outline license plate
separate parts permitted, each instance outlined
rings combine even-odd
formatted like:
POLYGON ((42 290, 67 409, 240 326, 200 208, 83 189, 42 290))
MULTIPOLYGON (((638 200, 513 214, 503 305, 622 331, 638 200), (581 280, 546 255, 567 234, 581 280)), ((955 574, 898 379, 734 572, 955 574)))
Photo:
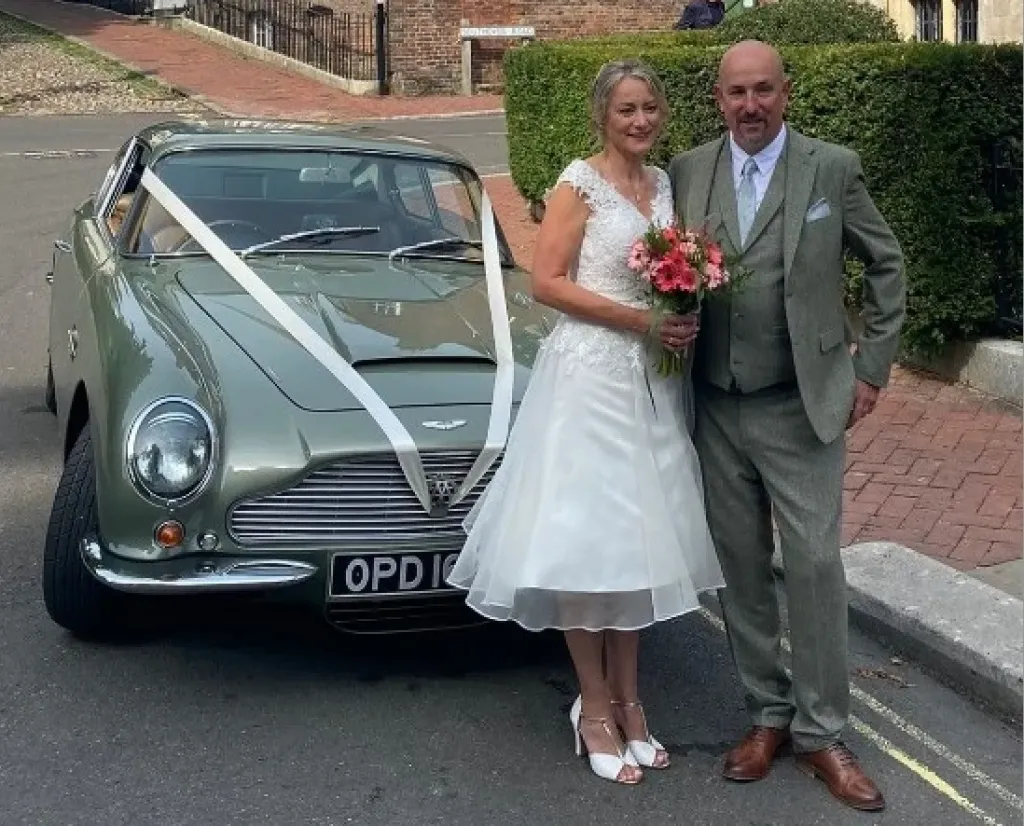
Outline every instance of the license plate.
POLYGON ((330 597, 383 596, 454 590, 446 581, 459 556, 458 552, 442 551, 438 552, 414 552, 379 554, 338 554, 333 557, 330 597))

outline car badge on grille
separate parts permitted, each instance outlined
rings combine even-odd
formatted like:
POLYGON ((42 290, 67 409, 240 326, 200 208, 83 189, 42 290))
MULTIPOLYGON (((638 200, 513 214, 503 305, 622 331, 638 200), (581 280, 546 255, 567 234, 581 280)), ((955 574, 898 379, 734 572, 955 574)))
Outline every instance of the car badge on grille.
POLYGON ((426 478, 427 487, 430 498, 430 518, 440 518, 446 516, 459 487, 458 477, 450 474, 436 473, 427 473, 426 478))
POLYGON ((463 426, 468 422, 465 420, 457 420, 433 420, 421 422, 423 426, 431 429, 440 430, 452 430, 463 426))

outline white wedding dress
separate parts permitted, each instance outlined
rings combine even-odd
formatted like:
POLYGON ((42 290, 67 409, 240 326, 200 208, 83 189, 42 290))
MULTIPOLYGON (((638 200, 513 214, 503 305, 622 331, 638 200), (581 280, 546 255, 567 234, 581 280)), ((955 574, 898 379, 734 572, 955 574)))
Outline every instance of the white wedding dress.
MULTIPOLYGON (((658 354, 647 352, 642 336, 589 323, 563 315, 541 347, 499 470, 464 522, 469 537, 447 581, 467 591, 467 605, 491 620, 514 620, 529 630, 578 628, 633 630, 698 609, 698 594, 725 584, 706 523, 698 459, 684 421, 682 378, 661 376, 652 368, 658 354)), ((651 306, 650 288, 626 265, 631 244, 650 226, 648 220, 588 163, 576 159, 558 178, 579 192, 591 208, 575 276, 576 284, 626 305, 642 308, 651 306)), ((658 181, 651 219, 662 226, 673 220, 670 180, 662 170, 654 170, 658 181)))

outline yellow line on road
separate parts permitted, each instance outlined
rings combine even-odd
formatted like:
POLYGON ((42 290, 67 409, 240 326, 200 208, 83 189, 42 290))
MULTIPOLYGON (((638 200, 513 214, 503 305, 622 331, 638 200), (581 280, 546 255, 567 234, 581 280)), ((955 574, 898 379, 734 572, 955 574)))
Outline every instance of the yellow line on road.
POLYGON ((906 720, 857 686, 851 686, 851 695, 876 714, 959 769, 968 777, 1004 802, 1018 809, 1024 808, 1024 802, 1019 796, 1008 790, 968 761, 953 752, 926 733, 906 720))
POLYGON ((999 822, 975 805, 929 768, 908 755, 857 717, 850 716, 850 725, 862 736, 891 758, 902 764, 927 783, 949 798, 959 806, 974 816, 987 826, 1000 826, 999 822))
MULTIPOLYGON (((859 688, 851 685, 852 696, 893 724, 901 731, 942 756, 980 785, 1017 808, 1021 806, 1021 800, 964 759, 958 756, 859 688)), ((999 822, 986 813, 928 767, 904 752, 857 717, 851 715, 850 722, 853 729, 888 756, 905 766, 920 778, 988 826, 1000 826, 999 822)), ((707 609, 701 607, 698 612, 717 630, 723 633, 727 630, 722 619, 707 609)), ((790 651, 789 640, 783 637, 782 644, 784 649, 790 651)))

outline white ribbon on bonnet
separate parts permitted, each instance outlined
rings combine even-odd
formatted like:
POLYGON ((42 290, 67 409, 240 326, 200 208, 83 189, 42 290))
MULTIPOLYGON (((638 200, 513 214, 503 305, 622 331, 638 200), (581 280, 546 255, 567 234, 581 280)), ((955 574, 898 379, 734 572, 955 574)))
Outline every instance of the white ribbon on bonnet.
MULTIPOLYGON (((239 285, 319 363, 333 375, 364 407, 391 443, 407 481, 426 512, 431 513, 431 495, 418 448, 408 431, 391 409, 353 367, 281 298, 176 195, 151 170, 145 169, 140 183, 152 196, 239 285)), ((485 445, 448 505, 453 505, 463 499, 483 476, 506 446, 510 425, 513 391, 514 365, 509 321, 492 206, 488 194, 483 190, 481 209, 483 254, 486 288, 491 319, 496 360, 496 372, 485 445)))

